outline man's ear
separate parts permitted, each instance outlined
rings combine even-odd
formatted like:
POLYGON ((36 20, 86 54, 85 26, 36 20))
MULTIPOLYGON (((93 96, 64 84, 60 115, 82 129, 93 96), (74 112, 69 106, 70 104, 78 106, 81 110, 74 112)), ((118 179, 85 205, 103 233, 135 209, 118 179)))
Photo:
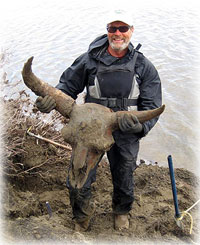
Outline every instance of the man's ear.
POLYGON ((130 30, 133 32, 134 32, 134 26, 131 26, 130 30))

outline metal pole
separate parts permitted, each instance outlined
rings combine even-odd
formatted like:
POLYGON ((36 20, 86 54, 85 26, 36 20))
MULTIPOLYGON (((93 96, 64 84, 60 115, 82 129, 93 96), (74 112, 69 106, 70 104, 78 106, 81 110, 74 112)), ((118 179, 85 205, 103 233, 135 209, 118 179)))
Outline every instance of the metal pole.
POLYGON ((182 215, 180 213, 179 210, 178 202, 177 193, 175 179, 173 166, 172 159, 171 155, 169 155, 168 158, 168 162, 170 174, 171 182, 173 196, 175 211, 175 217, 178 218, 182 215))

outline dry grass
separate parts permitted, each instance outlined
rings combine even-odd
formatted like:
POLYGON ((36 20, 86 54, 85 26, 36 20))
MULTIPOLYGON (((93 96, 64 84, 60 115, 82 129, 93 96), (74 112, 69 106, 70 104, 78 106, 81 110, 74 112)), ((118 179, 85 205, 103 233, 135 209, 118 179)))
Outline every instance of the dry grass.
MULTIPOLYGON (((2 169, 4 174, 11 176, 16 176, 23 175, 29 173, 34 169, 42 166, 36 166, 32 168, 24 170, 21 160, 27 153, 25 146, 27 142, 27 134, 27 130, 30 129, 32 133, 37 134, 50 139, 57 142, 61 144, 65 144, 60 134, 59 129, 68 122, 58 113, 54 111, 49 114, 43 114, 37 111, 35 111, 34 104, 26 93, 25 91, 21 91, 17 99, 11 99, 7 100, 4 98, 2 103, 4 110, 2 121, 2 125, 3 159, 3 164, 2 169)), ((66 157, 66 150, 61 148, 58 152, 59 156, 55 156, 61 159, 66 157)), ((48 162, 56 160, 54 159, 48 158, 48 162)))

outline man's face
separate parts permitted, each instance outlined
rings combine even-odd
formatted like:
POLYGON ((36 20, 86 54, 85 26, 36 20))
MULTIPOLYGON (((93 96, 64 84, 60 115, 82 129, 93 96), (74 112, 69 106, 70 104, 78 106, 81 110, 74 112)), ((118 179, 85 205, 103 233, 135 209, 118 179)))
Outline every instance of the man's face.
MULTIPOLYGON (((130 27, 127 32, 120 32, 117 28, 116 32, 112 33, 108 32, 107 34, 108 36, 108 40, 111 48, 116 51, 121 51, 127 48, 131 38, 134 28, 132 27, 130 27)), ((124 23, 119 21, 116 21, 109 24, 108 27, 113 27, 128 26, 128 25, 124 23)))

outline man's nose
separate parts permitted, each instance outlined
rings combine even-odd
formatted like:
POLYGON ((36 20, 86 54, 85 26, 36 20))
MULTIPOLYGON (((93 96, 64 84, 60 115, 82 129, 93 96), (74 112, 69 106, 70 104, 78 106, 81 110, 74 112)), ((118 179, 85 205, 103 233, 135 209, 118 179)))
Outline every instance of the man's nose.
POLYGON ((120 33, 119 29, 117 29, 114 34, 117 35, 121 35, 121 31, 120 33))

